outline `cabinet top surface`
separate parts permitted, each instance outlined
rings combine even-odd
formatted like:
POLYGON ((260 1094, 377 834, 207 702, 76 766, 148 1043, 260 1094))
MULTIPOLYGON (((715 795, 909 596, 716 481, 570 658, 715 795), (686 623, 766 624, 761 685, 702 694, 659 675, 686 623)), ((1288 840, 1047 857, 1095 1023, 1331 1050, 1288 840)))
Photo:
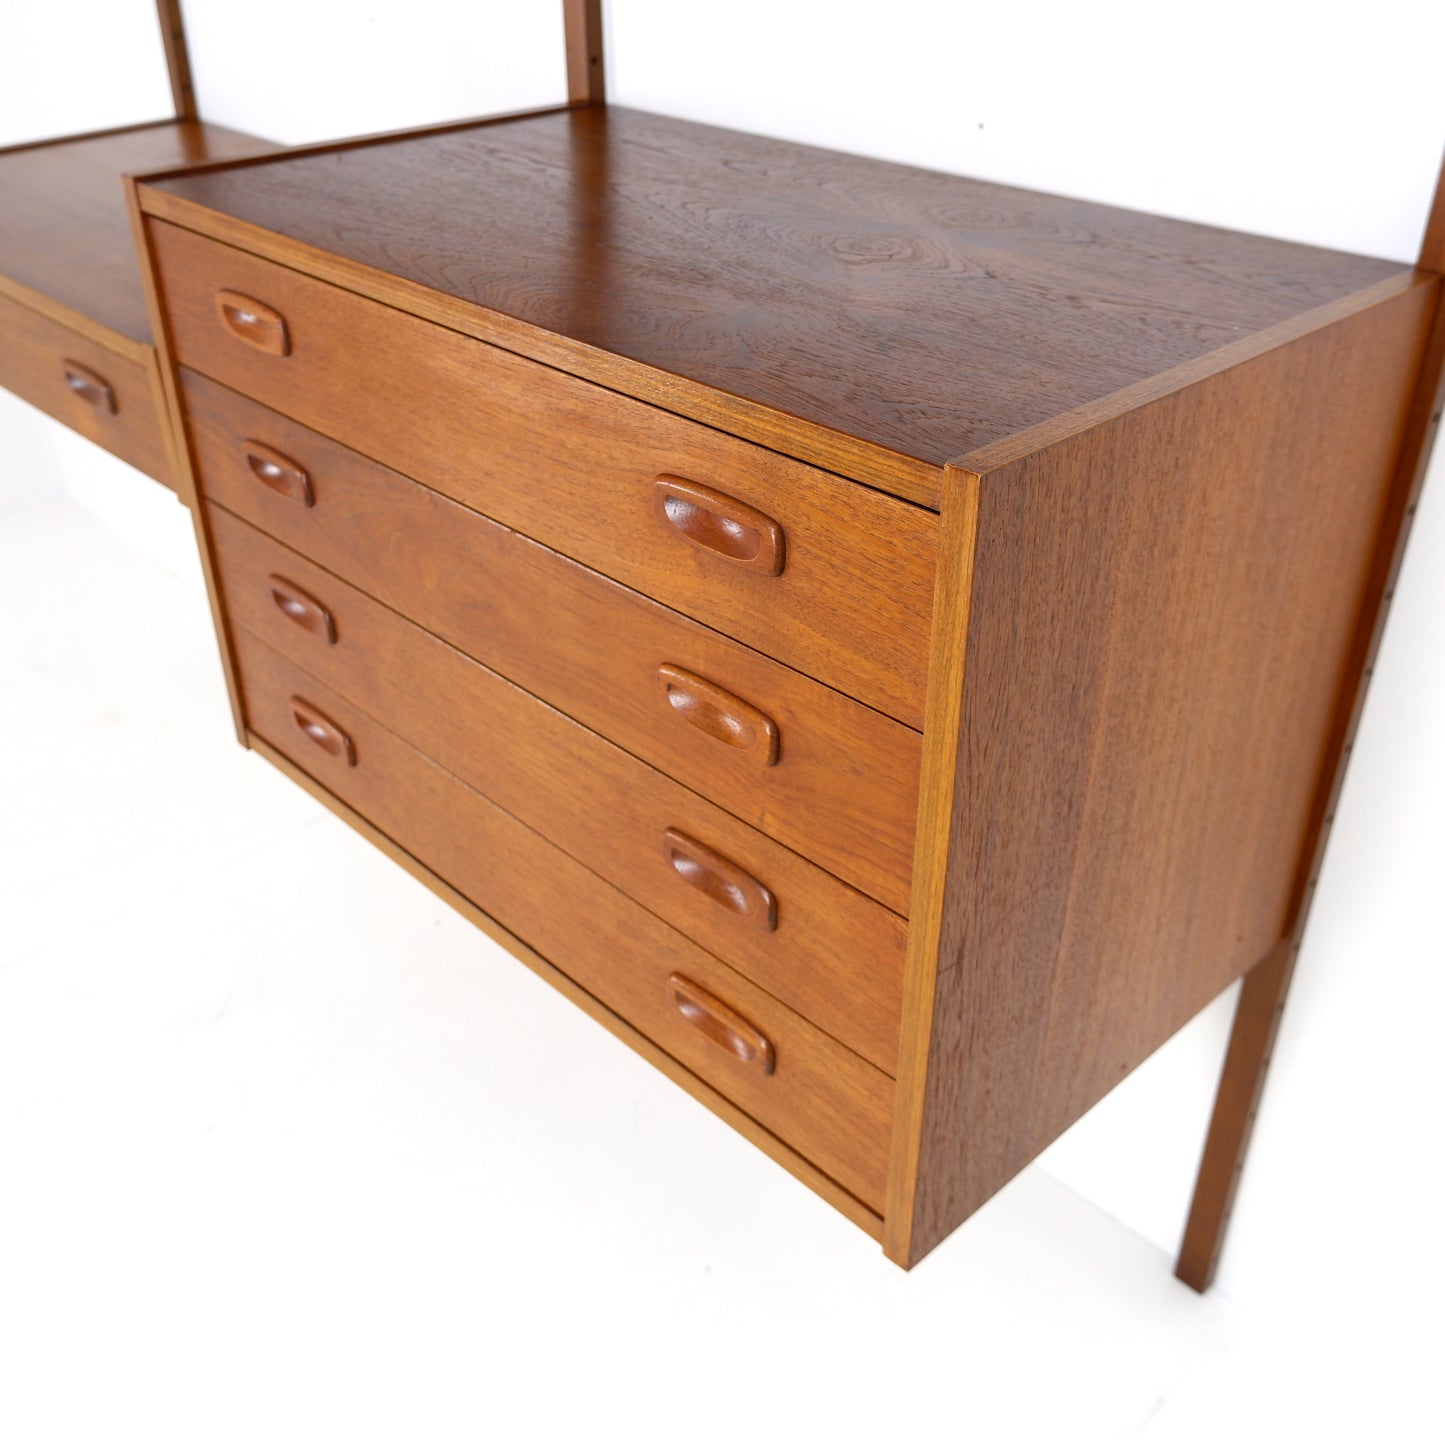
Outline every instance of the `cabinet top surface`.
POLYGON ((160 189, 329 253, 934 466, 1410 269, 1374 260, 883 162, 615 107, 592 106, 167 179, 160 189))
POLYGON ((0 272, 136 341, 149 343, 151 331, 121 177, 127 173, 178 166, 236 154, 261 147, 263 143, 229 130, 199 122, 167 122, 0 151, 0 272))

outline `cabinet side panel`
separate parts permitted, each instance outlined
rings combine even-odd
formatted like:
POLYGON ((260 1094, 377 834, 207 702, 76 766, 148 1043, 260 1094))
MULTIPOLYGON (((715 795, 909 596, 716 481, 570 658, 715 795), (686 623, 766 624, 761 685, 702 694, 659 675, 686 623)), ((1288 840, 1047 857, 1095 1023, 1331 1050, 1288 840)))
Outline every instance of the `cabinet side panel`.
POLYGON ((1381 531, 1436 289, 1432 278, 1412 290, 982 477, 961 706, 950 814, 926 1067, 913 1076, 917 1168, 907 1220, 889 1219, 889 1254, 907 1264, 921 1257, 1228 984, 1265 956, 1284 934, 1381 531))
POLYGON ((136 176, 127 176, 123 180, 135 251, 140 267, 150 325, 155 344, 154 378, 164 405, 162 414, 167 432, 168 460, 178 498, 190 511, 237 738, 243 746, 249 746, 243 697, 213 556, 205 509, 200 503, 173 349, 163 280, 150 222, 143 208, 144 183, 136 176))

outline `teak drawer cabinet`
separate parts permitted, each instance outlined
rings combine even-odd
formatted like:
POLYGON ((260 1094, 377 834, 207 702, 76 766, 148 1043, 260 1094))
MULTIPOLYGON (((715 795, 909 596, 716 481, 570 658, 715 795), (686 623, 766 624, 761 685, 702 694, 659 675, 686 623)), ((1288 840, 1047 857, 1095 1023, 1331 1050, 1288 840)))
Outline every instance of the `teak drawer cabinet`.
POLYGON ((569 107, 152 176, 131 188, 170 399, 188 444, 182 491, 194 510, 241 736, 912 1265, 1225 986, 1248 980, 1179 1271, 1207 1283, 1414 493, 1434 431, 1442 345, 1440 257, 1405 267, 825 152, 611 107, 589 86, 584 45, 569 107))

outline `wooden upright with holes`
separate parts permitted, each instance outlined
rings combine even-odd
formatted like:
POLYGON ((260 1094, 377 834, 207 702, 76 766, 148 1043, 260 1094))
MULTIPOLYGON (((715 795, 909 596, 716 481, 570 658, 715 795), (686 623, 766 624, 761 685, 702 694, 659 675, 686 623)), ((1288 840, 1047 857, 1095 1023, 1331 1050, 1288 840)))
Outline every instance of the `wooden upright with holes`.
POLYGON ((568 99, 572 104, 596 104, 604 102, 606 97, 604 56, 602 0, 564 0, 565 48, 566 52, 568 99))
MULTIPOLYGON (((1176 1270, 1179 1278, 1201 1293, 1214 1279, 1272 1053, 1303 936, 1340 790, 1408 535, 1445 406, 1445 302, 1437 306, 1412 397, 1407 424, 1378 537, 1327 746, 1327 761, 1297 867, 1284 940, 1245 977, 1176 1270)), ((1445 274, 1445 166, 1443 162, 1417 264, 1422 272, 1445 274)))
POLYGON ((568 106, 148 176, 131 194, 170 402, 185 431, 181 494, 193 503, 239 735, 912 1266, 1223 988, 1247 980, 1179 1273, 1202 1288, 1212 1269, 1400 542, 1439 413, 1444 199, 1417 268, 1353 257, 741 135, 605 105, 598 0, 567 0, 568 106))

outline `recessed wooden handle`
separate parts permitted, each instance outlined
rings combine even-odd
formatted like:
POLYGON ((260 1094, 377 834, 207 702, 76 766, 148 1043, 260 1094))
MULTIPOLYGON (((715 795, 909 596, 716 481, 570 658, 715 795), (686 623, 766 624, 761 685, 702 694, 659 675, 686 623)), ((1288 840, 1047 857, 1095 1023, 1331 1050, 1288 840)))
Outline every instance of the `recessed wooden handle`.
POLYGON ((273 603, 288 620, 304 630, 324 639, 329 644, 334 644, 338 638, 334 619, 327 608, 304 590, 278 575, 271 575, 269 581, 273 603))
POLYGON ((244 459, 250 472, 262 483, 279 494, 305 507, 314 506, 314 491, 308 473, 296 462, 262 443, 248 439, 242 443, 244 459))
POLYGON ((721 1001, 682 975, 674 973, 668 979, 676 1008, 686 1020, 713 1042, 719 1044, 743 1063, 754 1067, 764 1075, 772 1075, 775 1067, 775 1052, 770 1040, 753 1025, 721 1001))
POLYGON ((780 746, 780 734, 776 723, 762 711, 706 679, 666 662, 658 670, 659 687, 664 701, 674 714, 706 735, 753 758, 760 766, 771 766, 777 762, 780 746))
POLYGON ((80 363, 67 359, 62 362, 65 382, 70 391, 95 408, 108 414, 116 414, 117 406, 114 391, 104 377, 80 363))
POLYGON ((255 299, 234 291, 220 289, 216 296, 217 310, 222 323, 231 334, 249 345, 269 355, 284 357, 290 354, 290 338, 285 318, 273 308, 255 299))
POLYGON ((664 857, 678 878, 747 923, 763 931, 775 931, 777 924, 777 905, 775 896, 765 885, 725 856, 681 831, 670 828, 663 833, 664 857))
POLYGON ((291 697, 290 704, 293 720, 298 729, 318 747, 329 755, 345 762, 347 766, 356 766, 356 756, 353 743, 345 732, 323 714, 299 697, 291 697))
POLYGON ((678 476, 662 475, 654 481, 654 504, 657 514, 668 526, 698 546, 732 562, 771 576, 782 572, 785 561, 785 540, 782 526, 762 512, 726 494, 678 476))

